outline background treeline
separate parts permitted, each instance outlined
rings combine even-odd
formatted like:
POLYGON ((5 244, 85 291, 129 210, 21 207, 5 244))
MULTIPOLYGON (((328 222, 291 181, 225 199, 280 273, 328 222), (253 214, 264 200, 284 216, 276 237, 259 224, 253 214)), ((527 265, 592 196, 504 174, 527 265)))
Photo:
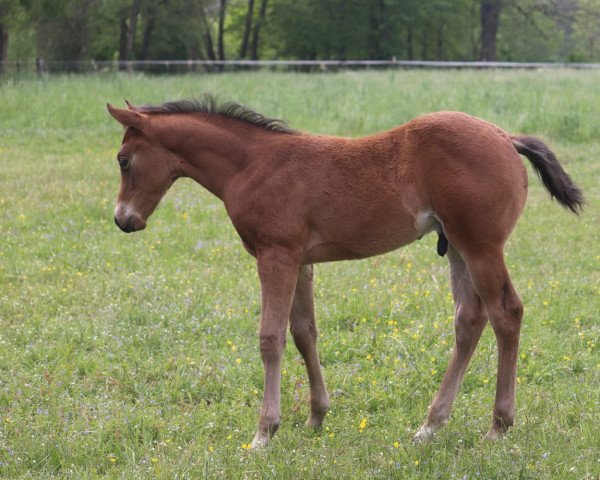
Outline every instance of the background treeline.
POLYGON ((46 61, 188 59, 369 59, 450 60, 571 61, 600 61, 600 0, 0 0, 0 62, 40 59, 46 61))

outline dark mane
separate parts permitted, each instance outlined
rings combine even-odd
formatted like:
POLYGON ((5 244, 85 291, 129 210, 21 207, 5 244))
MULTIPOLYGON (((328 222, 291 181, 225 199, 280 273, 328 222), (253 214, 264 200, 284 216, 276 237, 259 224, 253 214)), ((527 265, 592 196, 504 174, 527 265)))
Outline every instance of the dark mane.
POLYGON ((249 108, 235 102, 228 102, 222 103, 215 97, 209 94, 205 94, 199 98, 188 100, 182 100, 164 103, 160 105, 144 105, 139 107, 139 111, 143 113, 171 114, 184 113, 203 113, 220 115, 234 119, 240 120, 274 132, 291 134, 297 132, 289 127, 284 121, 278 119, 268 118, 261 114, 256 112, 249 108))

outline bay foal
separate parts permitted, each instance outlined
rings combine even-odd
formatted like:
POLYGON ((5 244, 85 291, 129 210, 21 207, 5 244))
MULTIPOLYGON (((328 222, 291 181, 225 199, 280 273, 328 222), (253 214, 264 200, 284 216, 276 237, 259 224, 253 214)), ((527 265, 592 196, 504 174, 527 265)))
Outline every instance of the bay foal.
POLYGON ((583 206, 583 193, 571 180, 549 149, 534 137, 512 137, 496 126, 460 112, 441 112, 429 114, 382 133, 355 139, 311 135, 290 130, 283 122, 269 119, 235 103, 220 104, 208 95, 200 100, 121 109, 108 105, 109 114, 127 128, 117 157, 121 170, 121 185, 115 211, 115 222, 125 233, 141 230, 167 190, 180 177, 190 177, 221 199, 247 251, 256 258, 262 297, 262 312, 259 333, 260 351, 264 367, 264 395, 253 447, 266 446, 280 423, 280 374, 288 320, 295 344, 305 360, 310 386, 310 415, 306 425, 320 428, 330 403, 319 363, 313 301, 313 263, 363 258, 388 252, 432 232, 438 233, 438 253, 448 255, 455 308, 456 343, 445 375, 424 423, 415 436, 415 441, 427 441, 448 419, 459 385, 488 319, 497 338, 498 362, 496 395, 489 437, 497 437, 514 422, 517 351, 523 310, 504 263, 503 247, 525 204, 528 183, 526 169, 518 154, 526 155, 552 196, 575 213, 583 206))

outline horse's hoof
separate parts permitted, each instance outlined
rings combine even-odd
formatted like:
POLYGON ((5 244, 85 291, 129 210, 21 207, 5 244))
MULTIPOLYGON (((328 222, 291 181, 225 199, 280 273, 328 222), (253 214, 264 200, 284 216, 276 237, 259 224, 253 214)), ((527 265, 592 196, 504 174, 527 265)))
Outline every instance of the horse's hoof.
POLYGON ((502 439, 504 435, 505 432, 496 428, 492 427, 487 433, 484 438, 485 440, 490 441, 497 441, 502 439))
POLYGON ((266 435, 261 435, 261 434, 257 432, 251 444, 251 450, 258 451, 263 449, 267 447, 269 442, 269 437, 266 435))
POLYGON ((317 431, 321 430, 323 422, 324 416, 316 416, 312 414, 311 414, 305 423, 306 427, 314 430, 317 431))
POLYGON ((423 425, 416 433, 413 438, 413 443, 418 444, 425 444, 430 442, 433 438, 436 430, 434 427, 430 426, 423 425))

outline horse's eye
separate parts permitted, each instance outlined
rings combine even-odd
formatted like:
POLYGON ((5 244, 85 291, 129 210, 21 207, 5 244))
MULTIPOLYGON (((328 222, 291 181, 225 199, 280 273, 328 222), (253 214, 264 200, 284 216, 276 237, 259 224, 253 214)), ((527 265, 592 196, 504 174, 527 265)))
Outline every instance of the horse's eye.
POLYGON ((130 162, 130 158, 128 157, 118 157, 118 161, 121 169, 125 171, 128 167, 129 169, 130 162))

